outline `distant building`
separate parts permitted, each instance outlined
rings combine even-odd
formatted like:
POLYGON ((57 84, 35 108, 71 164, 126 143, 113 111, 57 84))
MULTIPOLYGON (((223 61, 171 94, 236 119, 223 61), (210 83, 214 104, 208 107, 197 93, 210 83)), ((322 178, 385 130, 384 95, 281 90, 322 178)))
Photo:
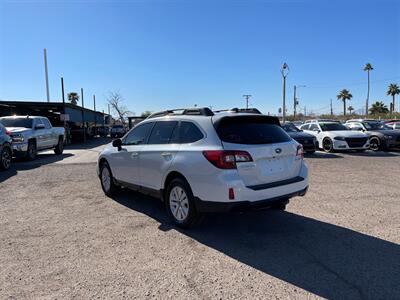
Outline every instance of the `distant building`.
POLYGON ((130 129, 135 126, 139 123, 145 119, 146 119, 145 117, 131 116, 132 117, 128 117, 128 123, 129 129, 130 129))
POLYGON ((65 127, 68 134, 67 140, 73 142, 82 140, 85 132, 87 138, 94 135, 97 131, 98 126, 106 125, 105 120, 106 114, 68 103, 58 102, 44 102, 22 101, 0 101, 0 116, 22 115, 43 116, 48 118, 51 122, 53 126, 65 127), (84 132, 84 126, 86 130, 84 132))

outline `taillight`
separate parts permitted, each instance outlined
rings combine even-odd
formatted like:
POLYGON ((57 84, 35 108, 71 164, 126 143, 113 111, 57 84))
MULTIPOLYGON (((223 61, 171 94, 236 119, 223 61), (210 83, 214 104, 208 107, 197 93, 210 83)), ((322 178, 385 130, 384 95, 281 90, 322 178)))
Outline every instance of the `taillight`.
POLYGON ((253 161, 252 157, 248 152, 244 151, 239 151, 233 150, 235 151, 228 150, 230 151, 220 150, 210 150, 208 151, 203 151, 203 155, 205 156, 208 161, 218 168, 223 169, 236 169, 236 163, 245 162, 249 162, 253 161))
POLYGON ((11 136, 11 132, 7 130, 5 132, 6 135, 11 136))
POLYGON ((297 150, 296 157, 300 159, 303 159, 304 157, 304 152, 303 147, 301 144, 297 146, 297 150))

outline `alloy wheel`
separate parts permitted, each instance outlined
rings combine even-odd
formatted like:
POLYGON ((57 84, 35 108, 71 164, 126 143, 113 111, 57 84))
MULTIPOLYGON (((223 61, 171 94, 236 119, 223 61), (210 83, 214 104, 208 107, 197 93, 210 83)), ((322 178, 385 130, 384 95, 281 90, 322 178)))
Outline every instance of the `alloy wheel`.
POLYGON ((324 139, 323 142, 323 149, 327 152, 331 152, 333 147, 331 140, 327 139, 324 139))
POLYGON ((380 145, 378 140, 375 138, 374 138, 370 140, 370 149, 374 151, 378 151, 380 149, 380 145))
POLYGON ((2 163, 2 167, 5 169, 8 169, 10 167, 11 163, 11 152, 8 148, 4 148, 2 152, 1 159, 2 163))
POLYGON ((189 201, 186 193, 184 189, 178 186, 174 186, 170 192, 169 199, 169 204, 171 212, 175 219, 181 222, 185 220, 188 217, 189 213, 189 201))
POLYGON ((103 187, 106 192, 110 191, 111 185, 111 178, 110 173, 107 167, 103 167, 101 175, 101 179, 103 187))

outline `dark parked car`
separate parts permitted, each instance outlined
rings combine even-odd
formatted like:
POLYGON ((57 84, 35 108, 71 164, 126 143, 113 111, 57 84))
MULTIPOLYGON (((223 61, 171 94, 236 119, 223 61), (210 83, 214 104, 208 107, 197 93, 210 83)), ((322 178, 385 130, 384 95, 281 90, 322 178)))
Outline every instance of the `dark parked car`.
POLYGON ((304 151, 307 153, 314 153, 318 148, 318 143, 316 139, 313 135, 306 133, 299 129, 292 123, 286 123, 282 125, 282 127, 288 134, 291 137, 303 146, 304 151))
POLYGON ((110 133, 110 135, 112 138, 117 137, 115 138, 121 137, 125 135, 126 131, 123 125, 113 125, 111 128, 110 133))
POLYGON ((370 144, 370 149, 374 151, 387 150, 393 148, 400 148, 400 131, 394 130, 383 123, 379 121, 371 120, 349 120, 345 125, 352 130, 356 130, 365 132, 369 136, 370 144))
POLYGON ((1 170, 5 170, 9 169, 11 165, 12 155, 12 145, 11 147, 12 140, 10 136, 10 134, 2 124, 0 124, 0 168, 1 170))

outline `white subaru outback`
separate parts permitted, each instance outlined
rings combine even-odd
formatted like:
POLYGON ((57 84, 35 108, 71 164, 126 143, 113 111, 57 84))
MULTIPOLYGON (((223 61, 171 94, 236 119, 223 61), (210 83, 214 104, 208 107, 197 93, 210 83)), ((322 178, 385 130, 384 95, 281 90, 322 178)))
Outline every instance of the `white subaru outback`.
POLYGON ((118 188, 123 187, 160 197, 165 203, 167 211, 177 226, 188 227, 193 225, 203 212, 221 212, 235 210, 270 208, 284 210, 290 198, 305 195, 308 187, 308 169, 303 159, 303 147, 288 136, 282 128, 277 118, 258 114, 242 113, 238 110, 214 113, 208 107, 182 110, 171 110, 154 114, 129 131, 122 139, 117 139, 105 148, 99 156, 97 170, 104 193, 110 197, 118 188))

